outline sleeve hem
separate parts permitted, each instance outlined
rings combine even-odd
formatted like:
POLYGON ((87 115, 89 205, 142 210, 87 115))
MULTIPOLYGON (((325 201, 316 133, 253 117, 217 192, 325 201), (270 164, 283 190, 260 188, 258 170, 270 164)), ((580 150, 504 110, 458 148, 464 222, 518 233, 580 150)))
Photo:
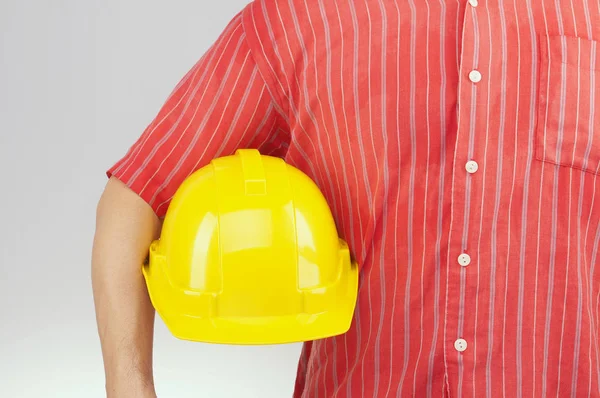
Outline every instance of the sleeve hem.
POLYGON ((149 205, 158 218, 164 218, 168 207, 168 202, 164 196, 160 194, 159 188, 156 184, 156 179, 151 179, 150 176, 145 177, 142 172, 133 183, 124 173, 117 170, 115 166, 113 166, 105 172, 106 175, 110 180, 111 176, 120 181, 149 205), (141 183, 146 180, 146 183, 141 183))

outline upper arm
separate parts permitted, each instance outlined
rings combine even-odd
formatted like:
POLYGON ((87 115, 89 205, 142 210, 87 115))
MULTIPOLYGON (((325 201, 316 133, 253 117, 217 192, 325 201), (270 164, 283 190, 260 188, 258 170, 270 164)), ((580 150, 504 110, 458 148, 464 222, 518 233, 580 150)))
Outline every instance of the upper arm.
POLYGON ((124 156, 107 171, 108 176, 117 178, 149 204, 158 217, 163 216, 176 190, 190 174, 209 163, 214 158, 231 154, 238 148, 257 148, 263 153, 278 156, 284 152, 287 144, 279 108, 274 101, 253 57, 242 24, 242 12, 231 21, 215 43, 179 82, 154 119, 133 144, 124 156))
POLYGON ((96 208, 96 223, 93 250, 93 263, 103 264, 108 263, 118 266, 125 264, 136 264, 146 256, 148 247, 151 242, 159 237, 162 222, 147 203, 121 181, 115 178, 110 178, 107 183, 96 208))

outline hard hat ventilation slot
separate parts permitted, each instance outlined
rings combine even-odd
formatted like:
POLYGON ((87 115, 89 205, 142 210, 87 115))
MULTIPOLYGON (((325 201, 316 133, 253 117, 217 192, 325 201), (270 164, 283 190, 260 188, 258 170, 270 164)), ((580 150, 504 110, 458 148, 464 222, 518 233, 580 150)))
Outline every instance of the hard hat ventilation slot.
POLYGON ((245 187, 245 195, 266 195, 266 178, 261 155, 259 151, 254 149, 246 149, 244 150, 239 150, 235 153, 240 157, 244 177, 245 187))

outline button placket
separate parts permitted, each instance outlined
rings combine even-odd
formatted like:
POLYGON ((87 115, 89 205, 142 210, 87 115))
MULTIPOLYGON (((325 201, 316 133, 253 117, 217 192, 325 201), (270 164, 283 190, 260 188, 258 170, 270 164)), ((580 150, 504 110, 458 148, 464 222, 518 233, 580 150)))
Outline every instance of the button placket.
MULTIPOLYGON (((462 83, 465 94, 472 92, 472 86, 476 86, 482 82, 484 76, 478 66, 478 60, 473 57, 473 53, 467 52, 463 54, 461 62, 463 68, 469 65, 472 69, 461 72, 466 74, 466 79, 462 83)), ((472 262, 472 258, 466 251, 464 245, 469 246, 467 242, 459 242, 457 239, 454 244, 462 246, 462 251, 458 253, 455 261, 460 273, 468 276, 473 273, 467 268, 472 262)), ((466 187, 471 187, 472 182, 470 179, 475 177, 479 170, 480 165, 473 157, 473 152, 469 151, 465 162, 463 171, 465 179, 466 187)), ((470 108, 477 105, 476 102, 472 102, 469 96, 465 95, 463 99, 462 95, 460 100, 464 99, 463 104, 469 104, 460 108, 463 114, 458 116, 463 123, 458 128, 466 131, 470 131, 471 125, 470 117, 471 113, 470 108)), ((467 340, 461 335, 466 332, 463 330, 454 342, 454 348, 456 352, 461 353, 466 352, 468 345, 467 340)), ((461 150, 461 146, 466 151, 468 144, 470 146, 469 140, 473 137, 470 133, 468 137, 461 138, 465 141, 460 147, 457 143, 457 150, 461 150)), ((468 34, 472 36, 475 33, 469 28, 473 27, 467 23, 470 19, 465 18, 465 29, 463 34, 468 34)), ((468 5, 473 8, 472 13, 479 5, 479 0, 468 0, 468 5)), ((456 217, 463 220, 463 215, 461 214, 456 217)), ((472 192, 466 194, 471 196, 472 192)), ((468 39, 464 41, 468 44, 468 39)), ((469 200, 465 196, 464 200, 469 200)), ((458 327, 462 329, 462 325, 458 327)))
POLYGON ((473 222, 471 213, 477 214, 473 206, 477 206, 481 180, 485 176, 478 174, 485 159, 480 159, 479 140, 478 135, 480 131, 478 117, 479 109, 472 109, 480 103, 472 95, 479 96, 481 91, 485 91, 487 85, 483 82, 489 72, 484 58, 479 57, 479 47, 484 41, 478 41, 475 37, 478 33, 472 20, 477 17, 478 7, 482 6, 481 0, 467 0, 466 5, 469 8, 465 14, 463 22, 461 55, 459 67, 458 119, 454 169, 455 178, 452 213, 456 222, 451 228, 452 232, 449 242, 449 250, 453 253, 453 269, 450 276, 451 280, 448 286, 450 292, 447 303, 449 314, 446 326, 450 339, 447 343, 449 358, 455 358, 447 362, 449 368, 457 365, 456 361, 468 350, 468 342, 473 336, 466 320, 474 309, 469 305, 473 292, 470 286, 478 271, 472 265, 476 259, 472 258, 468 248, 473 246, 469 238, 473 236, 471 226, 473 222), (452 350, 456 356, 450 354, 452 350))

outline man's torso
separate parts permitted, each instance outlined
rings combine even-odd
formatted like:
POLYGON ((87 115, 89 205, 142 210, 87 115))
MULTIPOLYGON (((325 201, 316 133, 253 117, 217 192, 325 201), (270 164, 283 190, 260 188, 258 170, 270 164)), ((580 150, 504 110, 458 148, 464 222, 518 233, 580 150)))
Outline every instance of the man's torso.
POLYGON ((339 228, 361 266, 361 283, 354 323, 348 334, 306 344, 298 371, 296 397, 489 396, 600 396, 598 335, 600 282, 597 254, 600 227, 600 1, 333 1, 255 2, 243 21, 262 72, 272 77, 271 89, 286 117, 290 134, 286 160, 310 174, 329 201, 339 228))

